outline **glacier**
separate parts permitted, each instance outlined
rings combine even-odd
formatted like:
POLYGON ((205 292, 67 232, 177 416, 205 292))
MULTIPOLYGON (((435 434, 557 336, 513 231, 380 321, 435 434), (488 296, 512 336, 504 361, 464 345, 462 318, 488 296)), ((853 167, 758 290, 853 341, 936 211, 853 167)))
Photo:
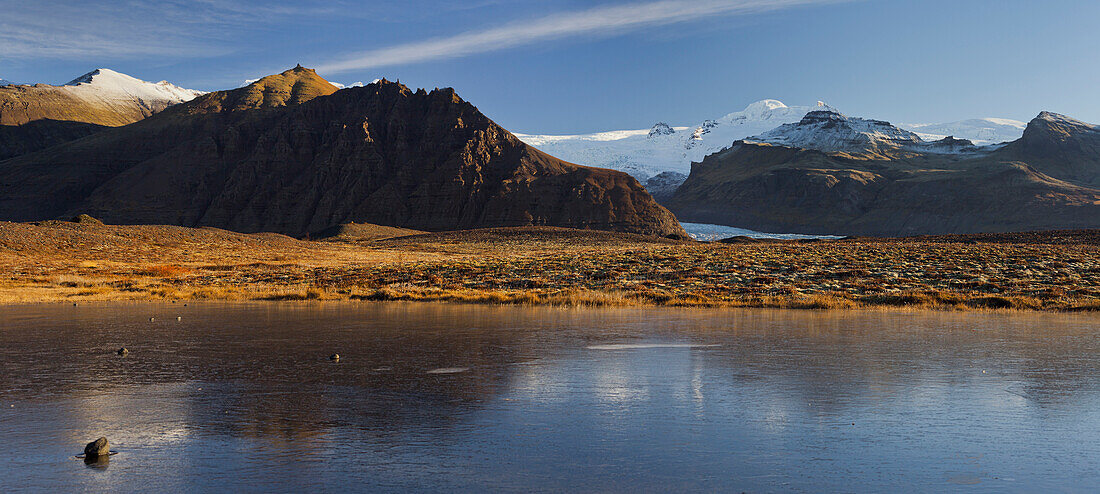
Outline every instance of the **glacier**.
MULTIPOLYGON (((630 174, 643 183, 665 171, 688 175, 692 162, 700 162, 705 156, 729 147, 736 141, 764 134, 786 124, 797 124, 811 111, 837 111, 823 102, 810 106, 789 106, 775 99, 765 99, 748 105, 745 109, 716 119, 705 120, 695 126, 671 126, 661 122, 652 128, 631 130, 617 130, 575 135, 514 134, 522 141, 558 158, 582 165, 615 169, 630 174)), ((983 118, 940 124, 899 124, 907 140, 909 131, 923 141, 938 141, 950 136, 971 141, 977 147, 1018 139, 1022 135, 1025 123, 1003 118, 983 118)))
MULTIPOLYGON (((623 130, 577 135, 560 135, 514 134, 522 141, 558 158, 578 164, 614 169, 626 172, 643 182, 663 172, 689 173, 691 163, 700 161, 706 156, 730 146, 734 141, 765 132, 786 123, 799 122, 806 113, 816 108, 806 106, 790 107, 777 100, 769 99, 751 104, 742 111, 730 113, 718 119, 706 120, 693 127, 675 127, 660 123, 649 129, 623 130)), ((828 106, 819 102, 817 109, 828 106)))

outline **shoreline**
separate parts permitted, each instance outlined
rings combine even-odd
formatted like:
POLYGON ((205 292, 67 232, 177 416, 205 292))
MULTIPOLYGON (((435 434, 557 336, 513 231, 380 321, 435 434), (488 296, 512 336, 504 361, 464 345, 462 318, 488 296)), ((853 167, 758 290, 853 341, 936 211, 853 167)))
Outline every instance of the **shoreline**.
POLYGON ((472 305, 534 307, 587 308, 764 309, 834 311, 1014 312, 1039 313, 1100 313, 1100 303, 1067 301, 1057 304, 1045 304, 1040 300, 1012 297, 968 297, 958 294, 926 293, 887 293, 855 299, 833 294, 817 294, 810 296, 769 296, 719 300, 654 297, 650 294, 577 289, 554 291, 496 291, 425 289, 417 290, 384 288, 367 290, 331 290, 314 287, 273 287, 247 290, 236 287, 181 287, 171 290, 139 291, 106 291, 90 294, 76 290, 61 290, 51 287, 39 287, 33 290, 0 286, 0 306, 52 304, 121 302, 243 302, 266 303, 297 302, 401 302, 472 305))
POLYGON ((273 304, 328 303, 349 304, 396 303, 570 309, 661 309, 726 310, 732 309, 798 311, 841 313, 850 312, 916 312, 939 313, 1064 314, 1100 314, 1100 305, 1070 306, 1057 308, 1016 306, 1006 307, 986 305, 982 302, 972 305, 881 303, 869 303, 844 299, 817 298, 762 301, 725 301, 714 303, 653 303, 627 297, 620 301, 621 295, 600 293, 566 293, 535 299, 533 294, 518 293, 511 297, 493 293, 487 294, 470 293, 435 297, 413 294, 390 296, 372 294, 344 296, 327 294, 312 295, 307 292, 284 292, 274 296, 243 296, 220 298, 199 297, 195 298, 36 298, 32 300, 14 300, 4 297, 4 292, 0 289, 0 308, 51 305, 129 303, 141 304, 148 303, 228 303, 273 304))

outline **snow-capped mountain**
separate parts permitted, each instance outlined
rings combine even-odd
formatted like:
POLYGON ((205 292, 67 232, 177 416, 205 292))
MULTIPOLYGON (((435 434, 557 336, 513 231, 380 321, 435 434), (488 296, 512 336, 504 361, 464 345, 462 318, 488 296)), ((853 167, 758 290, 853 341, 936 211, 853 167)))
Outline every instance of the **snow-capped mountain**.
POLYGON ((15 85, 16 83, 0 78, 0 86, 4 86, 15 85))
POLYGON ((96 100, 106 103, 124 102, 128 104, 136 102, 150 108, 159 107, 156 111, 168 105, 189 101, 205 92, 182 88, 166 81, 148 82, 105 68, 100 68, 83 75, 64 85, 71 94, 87 100, 96 100))
POLYGON ((83 75, 63 85, 40 84, 0 86, 0 125, 22 125, 32 121, 47 120, 88 123, 105 126, 121 126, 140 120, 169 106, 191 100, 204 92, 182 88, 164 81, 151 83, 108 69, 101 68, 83 75))
POLYGON ((584 165, 616 169, 629 173, 642 181, 666 171, 688 174, 693 161, 700 161, 707 155, 729 146, 735 141, 770 130, 782 124, 796 122, 815 107, 789 107, 776 100, 763 100, 750 105, 743 111, 731 113, 715 120, 707 120, 694 127, 674 127, 660 122, 650 129, 614 131, 580 135, 548 135, 516 134, 522 141, 561 159, 584 165))
POLYGON ((923 153, 946 154, 973 153, 981 149, 968 140, 949 137, 930 142, 913 132, 899 128, 885 121, 846 116, 832 109, 808 112, 798 123, 785 124, 765 133, 744 139, 753 142, 761 142, 791 147, 817 150, 827 152, 840 152, 866 156, 895 157, 900 153, 923 153))
MULTIPOLYGON (((691 162, 698 162, 708 155, 730 146, 735 141, 763 134, 785 124, 799 123, 809 111, 836 111, 821 101, 815 106, 788 106, 777 100, 763 100, 750 105, 743 111, 731 113, 719 119, 707 120, 693 127, 674 127, 662 122, 649 129, 613 131, 579 135, 550 135, 516 134, 521 140, 557 157, 579 164, 616 169, 629 173, 642 181, 666 171, 688 174, 691 162)), ((1026 124, 1009 119, 987 118, 940 124, 901 124, 879 129, 869 128, 865 130, 906 141, 925 142, 924 152, 960 152, 969 149, 970 140, 976 147, 1019 139, 1026 124), (939 141, 949 136, 956 138, 933 146, 930 141, 939 141)))
POLYGON ((984 118, 980 119, 972 119, 940 124, 897 124, 901 127, 913 131, 926 140, 937 140, 949 136, 968 139, 978 145, 994 144, 1012 141, 1018 139, 1022 136, 1027 123, 1015 120, 998 118, 984 118))

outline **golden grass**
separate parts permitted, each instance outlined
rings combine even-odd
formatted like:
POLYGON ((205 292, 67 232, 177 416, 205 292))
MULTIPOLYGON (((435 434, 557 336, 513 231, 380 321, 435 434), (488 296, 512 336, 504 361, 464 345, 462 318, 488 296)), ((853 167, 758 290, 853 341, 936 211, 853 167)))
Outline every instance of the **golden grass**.
POLYGON ((96 300, 264 300, 274 301, 379 300, 580 307, 664 306, 671 307, 747 307, 820 309, 1100 311, 1100 247, 1091 244, 1075 245, 863 240, 804 243, 786 242, 727 245, 671 241, 624 235, 533 230, 512 234, 507 231, 421 235, 382 241, 301 241, 269 234, 245 235, 217 230, 170 227, 79 225, 58 222, 38 225, 0 223, 0 303, 96 300))
POLYGON ((176 265, 155 265, 139 271, 135 273, 141 276, 158 277, 164 278, 169 277, 175 277, 190 273, 191 269, 176 265))

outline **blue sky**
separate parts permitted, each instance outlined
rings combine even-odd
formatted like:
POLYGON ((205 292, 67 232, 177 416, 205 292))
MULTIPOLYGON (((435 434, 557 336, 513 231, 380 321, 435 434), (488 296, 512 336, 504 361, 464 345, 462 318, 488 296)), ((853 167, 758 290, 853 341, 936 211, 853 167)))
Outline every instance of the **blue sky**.
POLYGON ((719 116, 766 97, 806 106, 822 99, 848 114, 906 122, 940 122, 979 117, 1031 118, 1042 109, 1100 123, 1100 2, 1055 0, 731 0, 535 1, 501 0, 372 2, 296 0, 238 1, 0 0, 0 78, 21 82, 62 83, 96 67, 108 67, 148 80, 165 79, 186 87, 209 90, 233 87, 244 81, 303 63, 331 80, 346 83, 385 76, 416 87, 455 87, 459 94, 510 130, 532 133, 574 133, 648 126, 660 120, 683 126, 719 116))

